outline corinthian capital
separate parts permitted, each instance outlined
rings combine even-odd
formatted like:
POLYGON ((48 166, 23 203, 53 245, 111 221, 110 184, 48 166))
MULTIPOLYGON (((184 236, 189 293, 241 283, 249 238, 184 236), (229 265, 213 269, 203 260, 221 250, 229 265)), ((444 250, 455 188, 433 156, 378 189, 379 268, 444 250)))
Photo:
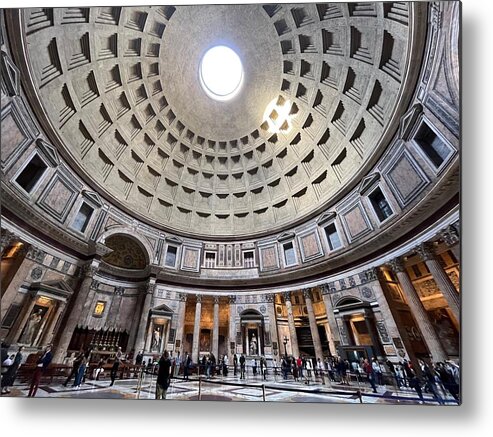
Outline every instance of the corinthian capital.
POLYGON ((388 262, 388 265, 393 272, 396 273, 403 272, 405 271, 405 267, 401 257, 397 257, 388 262))
POLYGON ((436 257, 433 245, 430 243, 426 242, 421 244, 415 248, 416 253, 425 261, 435 259, 436 257))

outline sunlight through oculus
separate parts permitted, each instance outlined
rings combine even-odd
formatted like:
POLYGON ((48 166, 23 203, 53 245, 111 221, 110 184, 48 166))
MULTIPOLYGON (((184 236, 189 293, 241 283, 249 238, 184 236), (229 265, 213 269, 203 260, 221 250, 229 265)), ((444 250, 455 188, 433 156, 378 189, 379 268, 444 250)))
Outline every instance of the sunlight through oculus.
POLYGON ((238 55, 231 49, 225 46, 215 46, 207 51, 203 57, 199 69, 200 83, 207 95, 213 99, 220 101, 226 101, 232 99, 239 91, 243 82, 243 69, 241 61, 238 55))

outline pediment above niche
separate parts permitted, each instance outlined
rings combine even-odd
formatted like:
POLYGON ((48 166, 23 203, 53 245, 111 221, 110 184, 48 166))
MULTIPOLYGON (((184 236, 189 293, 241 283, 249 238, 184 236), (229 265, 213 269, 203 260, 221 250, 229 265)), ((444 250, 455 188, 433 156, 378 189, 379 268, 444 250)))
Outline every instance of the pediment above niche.
POLYGON ((401 117, 398 133, 398 138, 403 140, 408 141, 411 132, 416 123, 417 120, 423 111, 423 106, 419 103, 413 106, 408 112, 401 117))
POLYGON ((336 215, 337 215, 336 212, 332 211, 330 212, 326 212, 321 215, 317 221, 317 224, 322 225, 323 225, 332 220, 335 219, 336 215))
POLYGON ((368 191, 370 189, 380 180, 380 173, 376 172, 369 175, 362 179, 362 180, 359 187, 359 191, 360 195, 365 195, 368 191))
POLYGON ((166 242, 171 243, 173 243, 179 245, 183 244, 183 240, 179 239, 179 238, 174 236, 170 236, 165 238, 166 242))
POLYGON ((83 196, 99 207, 103 206, 103 202, 100 196, 95 192, 84 190, 82 191, 83 196))
POLYGON ((44 140, 40 138, 36 140, 36 144, 39 149, 48 160, 51 166, 56 167, 60 164, 60 159, 57 151, 56 148, 44 140))
POLYGON ((292 232, 285 232, 280 235, 277 240, 280 242, 282 242, 294 239, 295 238, 295 234, 292 232))
POLYGON ((1 55, 2 61, 1 66, 1 70, 7 90, 10 96, 19 95, 20 82, 19 81, 19 71, 17 67, 6 53, 2 50, 1 55))

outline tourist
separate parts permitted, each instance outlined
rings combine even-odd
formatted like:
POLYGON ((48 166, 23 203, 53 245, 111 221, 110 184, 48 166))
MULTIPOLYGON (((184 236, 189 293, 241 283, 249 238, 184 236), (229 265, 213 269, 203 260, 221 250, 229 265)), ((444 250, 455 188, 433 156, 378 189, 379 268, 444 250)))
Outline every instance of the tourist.
POLYGON ((1 384, 2 390, 1 394, 6 394, 10 393, 9 387, 12 387, 16 378, 18 369, 20 367, 23 357, 22 352, 25 346, 19 346, 18 351, 15 355, 11 364, 5 373, 2 374, 2 379, 1 384))
POLYGON ((175 360, 174 371, 173 373, 176 378, 179 375, 181 366, 181 362, 182 362, 180 353, 178 350, 175 360))
POLYGON ((114 385, 115 378, 116 380, 118 370, 123 356, 122 349, 121 347, 118 347, 110 374, 111 380, 110 387, 114 385))
POLYGON ((243 354, 241 354, 239 359, 240 365, 240 379, 245 379, 245 364, 246 360, 243 354))
POLYGON ((419 399, 420 397, 421 402, 424 402, 424 399, 421 387, 421 384, 417 376, 415 375, 411 375, 413 376, 409 378, 409 387, 414 389, 418 395, 419 399))
POLYGON ((323 385, 324 383, 324 377, 325 367, 323 362, 320 357, 318 359, 317 357, 316 369, 316 373, 321 377, 322 383, 323 385))
POLYGON ((167 390, 170 384, 171 375, 170 371, 171 365, 171 361, 169 357, 168 351, 165 350, 162 355, 158 363, 158 371, 156 383, 156 388, 155 399, 166 399, 167 390))
POLYGON ((135 364, 138 366, 142 365, 143 359, 144 358, 142 350, 141 352, 140 350, 136 356, 135 360, 135 364))
POLYGON ((377 390, 375 382, 375 373, 373 365, 367 360, 369 359, 364 359, 363 370, 367 376, 367 378, 373 390, 373 393, 377 393, 377 390))
MULTIPOLYGON (((62 384, 66 387, 71 379, 71 378, 76 376, 77 374, 83 358, 83 354, 82 349, 77 356, 75 358, 73 362, 71 371, 65 382, 62 384)), ((75 380, 73 385, 74 387, 75 385, 75 380)))
POLYGON ((440 395, 439 390, 437 384, 437 376, 432 368, 422 360, 419 360, 419 364, 421 369, 422 374, 425 380, 425 391, 431 393, 436 400, 440 404, 444 404, 444 403, 440 395))
POLYGON ((53 356, 51 350, 51 345, 48 345, 45 350, 37 361, 36 363, 36 367, 33 374, 28 395, 28 397, 35 397, 42 376, 48 367, 52 360, 53 356))
POLYGON ((237 376, 237 372, 238 360, 237 355, 235 352, 233 359, 234 372, 234 376, 237 376))
POLYGON ((82 356, 79 367, 76 374, 74 382, 74 386, 79 388, 83 380, 86 368, 88 361, 88 354, 86 353, 87 354, 82 354, 82 356))
POLYGON ((312 374, 313 366, 311 358, 307 358, 305 362, 306 376, 306 378, 307 380, 312 378, 312 374))
POLYGON ((103 372, 104 369, 103 368, 105 362, 104 359, 101 358, 99 361, 97 366, 93 374, 94 379, 98 382, 99 378, 103 372))
POLYGON ((189 378, 190 370, 192 366, 192 360, 188 352, 186 352, 186 354, 184 362, 184 379, 185 381, 189 381, 189 378))
POLYGON ((372 366, 373 370, 376 380, 377 385, 381 385, 380 386, 384 385, 383 382, 383 375, 382 370, 380 364, 376 358, 372 358, 372 366))
POLYGON ((446 391, 448 391, 456 401, 459 401, 459 385, 457 384, 451 371, 447 369, 444 363, 438 361, 436 369, 438 375, 446 391))
POLYGON ((227 375, 228 377, 228 370, 229 360, 227 355, 224 355, 222 362, 223 370, 222 374, 226 377, 227 375))
POLYGON ((256 358, 253 358, 251 362, 253 376, 255 377, 257 374, 257 362, 256 358))
POLYGON ((304 363, 302 358, 301 356, 296 360, 297 372, 297 376, 298 376, 302 378, 303 376, 303 367, 304 363))

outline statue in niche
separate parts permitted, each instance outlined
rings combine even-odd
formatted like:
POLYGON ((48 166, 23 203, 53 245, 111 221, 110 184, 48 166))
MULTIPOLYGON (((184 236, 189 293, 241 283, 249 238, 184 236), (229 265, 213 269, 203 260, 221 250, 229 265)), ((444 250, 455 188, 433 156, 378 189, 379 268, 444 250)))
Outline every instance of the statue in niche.
POLYGON ((257 355, 258 353, 258 347, 257 340, 255 334, 256 333, 253 333, 250 342, 250 355, 257 355))
POLYGON ((42 319, 44 314, 43 308, 38 306, 38 307, 34 309, 28 320, 26 324, 22 335, 18 343, 28 344, 26 345, 32 345, 35 339, 42 319))
POLYGON ((155 329, 153 333, 152 343, 151 345, 151 349, 155 350, 154 349, 159 351, 160 350, 161 340, 161 333, 159 328, 157 327, 155 327, 155 329))

